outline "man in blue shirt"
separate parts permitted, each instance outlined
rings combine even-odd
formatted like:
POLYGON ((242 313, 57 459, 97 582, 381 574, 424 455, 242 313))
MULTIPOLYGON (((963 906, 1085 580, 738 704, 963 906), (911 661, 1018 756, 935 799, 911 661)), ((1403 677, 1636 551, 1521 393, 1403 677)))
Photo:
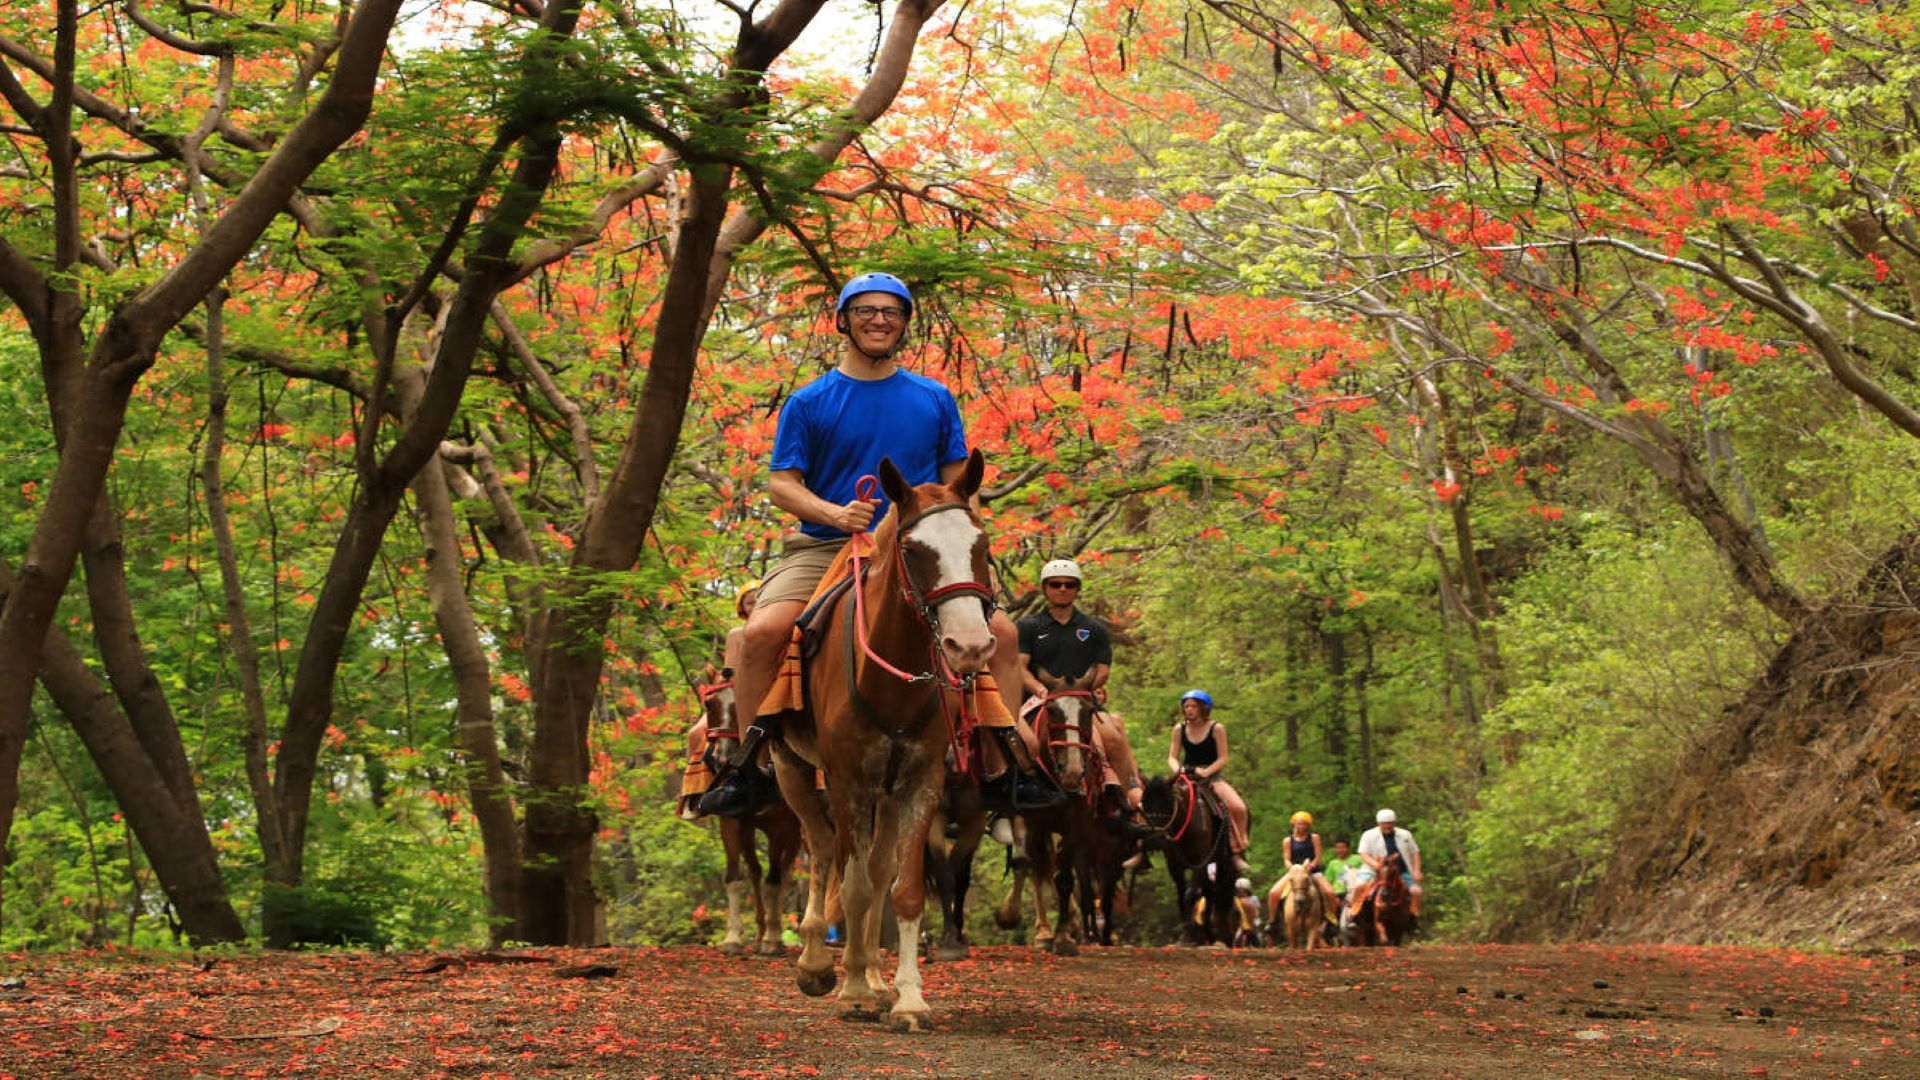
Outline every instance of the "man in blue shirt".
MULTIPOLYGON (((856 481, 876 471, 882 457, 890 457, 910 484, 949 483, 963 472, 968 454, 963 425, 953 395, 943 384, 900 368, 894 359, 912 315, 913 299, 906 285, 891 274, 867 273, 852 278, 840 292, 835 327, 847 338, 837 367, 794 393, 781 408, 772 457, 769 496, 775 504, 801 521, 799 532, 785 539, 780 559, 762 581, 735 673, 736 699, 743 714, 753 717, 777 675, 797 619, 831 563, 853 533, 869 531, 888 511, 886 498, 860 499, 856 481)), ((746 816, 778 795, 764 769, 763 741, 780 733, 763 717, 747 730, 738 760, 756 763, 723 776, 700 800, 699 811, 727 816, 746 816)), ((1065 796, 1042 778, 1005 767, 1014 756, 1013 729, 990 728, 1000 741, 999 755, 989 754, 985 791, 990 801, 1024 808, 1057 804, 1065 796)), ((998 643, 993 669, 1005 695, 1018 691, 1017 636, 1006 615, 995 612, 993 626, 998 643)))

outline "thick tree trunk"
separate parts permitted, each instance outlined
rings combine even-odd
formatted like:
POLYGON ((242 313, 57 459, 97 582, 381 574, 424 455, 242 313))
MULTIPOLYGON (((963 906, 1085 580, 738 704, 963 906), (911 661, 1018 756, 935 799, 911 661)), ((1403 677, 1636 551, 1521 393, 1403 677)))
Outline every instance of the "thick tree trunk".
POLYGON ((720 228, 725 219, 731 170, 717 165, 691 166, 687 208, 679 228, 641 399, 621 458, 591 511, 573 559, 573 578, 549 592, 553 604, 533 667, 541 676, 535 687, 535 734, 530 768, 532 788, 526 799, 526 839, 521 898, 521 939, 540 944, 592 943, 591 849, 597 823, 583 799, 588 767, 587 731, 604 664, 601 642, 611 610, 603 591, 592 588, 597 573, 627 570, 637 558, 680 435, 707 312, 707 276, 720 228))
MULTIPOLYGON (((376 466, 363 469, 363 482, 350 508, 315 605, 297 665, 276 761, 274 797, 280 813, 286 858, 266 870, 269 887, 282 893, 297 889, 304 875, 304 845, 320 747, 333 713, 335 677, 373 563, 401 499, 416 474, 434 458, 454 418, 495 299, 513 276, 512 250, 541 204, 557 170, 562 134, 555 119, 522 139, 520 160, 480 232, 440 328, 433 364, 416 408, 376 466)), ((524 78, 547 79, 560 61, 560 43, 571 36, 580 10, 578 0, 554 0, 541 20, 546 35, 532 40, 524 78)), ((265 935, 270 946, 289 945, 291 909, 267 903, 265 935)), ((377 395, 368 405, 369 421, 382 412, 377 395)), ((363 451, 371 455, 370 439, 362 439, 363 451)))
MULTIPOLYGON (((46 638, 39 679, 79 737, 115 798, 186 933, 195 944, 243 941, 246 932, 230 903, 218 861, 196 802, 190 810, 179 805, 107 686, 89 670, 77 647, 62 634, 54 630, 46 638)), ((12 587, 11 569, 0 565, 0 599, 12 587)))
MULTIPOLYGON (((9 834, 18 798, 18 770, 43 643, 72 573, 85 532, 105 484, 133 389, 151 363, 161 338, 241 260, 311 172, 362 125, 371 108, 374 84, 400 0, 361 0, 339 48, 334 76, 312 110, 293 127, 219 219, 201 233, 196 245, 174 268, 107 317, 94 341, 86 368, 67 401, 72 412, 57 469, 12 591, 0 616, 0 846, 9 834)), ((73 223, 65 208, 58 215, 56 268, 72 266, 73 223)), ((59 59, 68 76, 58 81, 51 115, 67 116, 71 97, 71 55, 59 59)), ((71 154, 65 128, 48 138, 57 173, 71 154)), ((18 261, 7 260, 8 293, 16 295, 23 269, 18 261)), ((61 49, 71 50, 69 35, 63 31, 61 49)), ((62 19, 68 19, 72 5, 62 4, 62 19)))

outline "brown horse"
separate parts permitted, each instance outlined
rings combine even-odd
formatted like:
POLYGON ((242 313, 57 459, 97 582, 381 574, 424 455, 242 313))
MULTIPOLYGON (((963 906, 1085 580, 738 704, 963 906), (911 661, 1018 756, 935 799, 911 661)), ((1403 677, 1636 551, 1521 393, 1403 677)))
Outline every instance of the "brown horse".
MULTIPOLYGON (((728 901, 727 930, 719 949, 729 955, 745 954, 750 947, 744 938, 743 906, 751 892, 758 930, 751 949, 762 955, 777 955, 783 951, 781 940, 786 891, 791 882, 801 842, 799 820, 784 802, 775 802, 748 818, 719 818, 719 826, 726 857, 725 882, 728 901), (764 874, 754 834, 766 837, 767 861, 764 874)), ((716 770, 738 765, 738 725, 734 722, 735 700, 731 680, 712 684, 702 694, 709 735, 706 757, 716 770)))
POLYGON ((1402 864, 1398 853, 1388 856, 1385 870, 1376 881, 1369 884, 1369 892, 1363 900, 1355 921, 1356 930, 1365 944, 1377 946, 1399 945, 1410 927, 1412 919, 1412 893, 1402 876, 1402 864))
POLYGON ((965 906, 972 880, 972 865, 987 826, 987 814, 982 804, 979 786, 974 779, 955 770, 947 776, 942 799, 928 833, 926 876, 939 901, 944 920, 941 940, 934 955, 941 960, 966 960, 971 953, 965 923, 965 906))
POLYGON ((1069 797, 1060 807, 1026 812, 1027 849, 1036 902, 1036 928, 1033 943, 1063 957, 1076 955, 1079 940, 1094 940, 1096 918, 1094 861, 1103 765, 1094 737, 1094 718, 1098 707, 1089 673, 1074 683, 1043 674, 1039 677, 1048 690, 1035 717, 1036 736, 1043 750, 1042 761, 1069 797), (1046 886, 1052 885, 1057 914, 1053 927, 1045 926, 1046 886), (1076 880, 1080 927, 1073 920, 1076 880))
POLYGON ((1143 815, 1150 831, 1145 846, 1164 852, 1183 926, 1192 944, 1232 943, 1237 924, 1229 825, 1219 801, 1201 789, 1204 783, 1185 771, 1171 777, 1157 777, 1147 782, 1143 795, 1143 815), (1195 923, 1193 915, 1201 900, 1205 899, 1206 924, 1195 923))
MULTIPOLYGON (((776 751, 776 772, 783 795, 800 817, 810 851, 831 852, 838 869, 847 930, 840 1012, 848 1018, 876 1018, 885 986, 877 968, 882 890, 889 889, 900 943, 894 985, 897 998, 888 1015, 896 1026, 919 1031, 928 1014, 919 966, 919 941, 926 896, 924 861, 930 820, 941 797, 950 748, 963 768, 973 758, 967 740, 975 677, 986 670, 999 641, 993 624, 986 531, 968 503, 981 484, 985 461, 976 450, 953 485, 910 485, 889 459, 880 462, 879 481, 894 509, 871 537, 872 554, 863 575, 832 612, 823 613, 824 631, 806 668, 809 711, 793 716, 776 751), (828 810, 823 813, 814 787, 813 767, 825 772, 828 810)), ((804 993, 820 996, 834 987, 833 959, 825 944, 825 877, 811 877, 797 980, 804 993)))
POLYGON ((1308 871, 1305 864, 1295 864, 1288 871, 1281 883, 1283 901, 1281 925, 1288 945, 1294 949, 1305 948, 1310 950, 1323 944, 1324 898, 1321 890, 1308 871))

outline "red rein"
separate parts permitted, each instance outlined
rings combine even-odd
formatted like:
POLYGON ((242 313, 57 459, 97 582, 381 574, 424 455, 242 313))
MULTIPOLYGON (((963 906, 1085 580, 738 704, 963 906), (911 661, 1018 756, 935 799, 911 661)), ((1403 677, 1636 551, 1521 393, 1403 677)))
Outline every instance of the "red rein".
MULTIPOLYGON (((849 538, 855 609, 855 636, 860 652, 871 662, 903 683, 936 682, 942 714, 947 718, 957 768, 962 775, 969 773, 974 729, 977 725, 972 696, 972 677, 956 675, 946 661, 931 613, 932 607, 947 598, 963 591, 978 594, 990 600, 991 594, 985 586, 973 581, 959 582, 933 590, 922 597, 916 596, 902 550, 903 535, 895 534, 894 560, 904 598, 929 634, 929 671, 918 675, 907 673, 880 656, 870 645, 865 603, 865 564, 871 557, 872 534, 858 533, 849 538), (948 714, 946 691, 959 693, 959 715, 957 724, 948 714)), ((878 493, 878 479, 870 475, 862 477, 856 484, 856 497, 870 500, 878 493)))

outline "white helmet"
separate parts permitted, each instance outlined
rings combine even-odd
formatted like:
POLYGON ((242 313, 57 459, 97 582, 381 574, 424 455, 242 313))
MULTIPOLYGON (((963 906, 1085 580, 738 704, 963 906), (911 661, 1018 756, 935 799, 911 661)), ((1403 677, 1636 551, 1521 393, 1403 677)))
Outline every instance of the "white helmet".
POLYGON ((1043 582, 1051 579, 1070 578, 1076 581, 1083 581, 1081 569, 1076 562, 1070 559, 1055 559, 1045 564, 1041 571, 1040 578, 1043 582))
POLYGON ((1394 823, 1397 822, 1397 817, 1393 809, 1383 808, 1376 813, 1376 824, 1394 823))
POLYGON ((1236 880, 1235 887, 1236 891, 1252 892, 1252 885, 1251 880, 1245 877, 1241 877, 1236 880))

